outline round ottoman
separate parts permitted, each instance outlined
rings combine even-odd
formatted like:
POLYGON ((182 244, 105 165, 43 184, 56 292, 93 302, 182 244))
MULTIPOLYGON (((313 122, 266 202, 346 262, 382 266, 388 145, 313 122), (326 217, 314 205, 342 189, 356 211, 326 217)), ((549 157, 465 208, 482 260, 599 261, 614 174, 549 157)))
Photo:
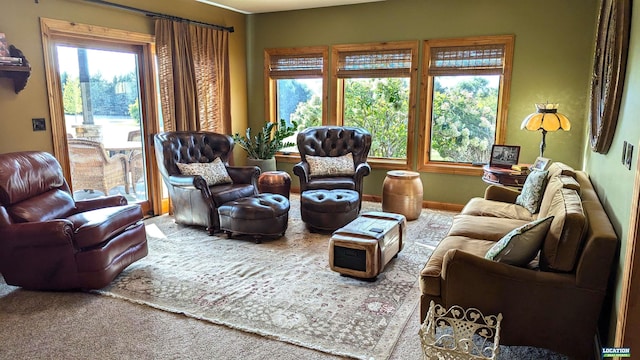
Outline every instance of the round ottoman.
POLYGON ((332 231, 342 227, 357 218, 359 210, 359 195, 357 191, 340 189, 328 190, 323 189, 321 190, 308 190, 303 192, 300 196, 300 209, 302 219, 311 230, 332 231))
POLYGON ((243 198, 223 204, 218 209, 220 229, 224 231, 231 237, 234 233, 249 235, 253 235, 258 243, 261 236, 283 236, 286 231, 288 224, 288 214, 290 207, 288 199, 282 195, 276 194, 265 193, 257 195, 243 198))

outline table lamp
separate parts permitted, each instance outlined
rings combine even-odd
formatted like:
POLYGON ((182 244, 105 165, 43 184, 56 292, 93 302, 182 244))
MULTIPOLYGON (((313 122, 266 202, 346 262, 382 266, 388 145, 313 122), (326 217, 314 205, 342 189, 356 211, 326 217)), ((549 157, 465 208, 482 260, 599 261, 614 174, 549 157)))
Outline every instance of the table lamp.
POLYGON ((544 152, 546 145, 545 141, 546 133, 550 131, 564 130, 566 131, 570 130, 571 124, 566 116, 557 112, 558 104, 546 103, 537 103, 535 105, 537 111, 527 116, 523 121, 520 128, 533 131, 542 130, 542 140, 540 146, 540 157, 544 157, 544 152))

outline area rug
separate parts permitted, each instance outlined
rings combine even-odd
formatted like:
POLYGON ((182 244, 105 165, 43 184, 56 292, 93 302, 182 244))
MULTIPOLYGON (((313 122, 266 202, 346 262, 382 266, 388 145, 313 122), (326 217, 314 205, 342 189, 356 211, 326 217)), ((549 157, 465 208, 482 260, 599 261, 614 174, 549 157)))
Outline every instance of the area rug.
MULTIPOLYGON (((209 236, 203 228, 176 225, 170 216, 160 216, 146 221, 149 255, 128 268, 109 286, 96 292, 208 321, 332 354, 362 359, 387 359, 391 353, 400 333, 419 301, 418 275, 438 242, 450 227, 454 213, 424 209, 419 218, 408 223, 404 249, 385 268, 375 281, 369 282, 343 276, 330 270, 328 262, 328 242, 330 234, 309 233, 300 217, 298 196, 292 196, 288 228, 284 237, 256 244, 252 239, 227 239, 225 235, 209 236)), ((363 211, 381 211, 379 203, 363 202, 363 211)))

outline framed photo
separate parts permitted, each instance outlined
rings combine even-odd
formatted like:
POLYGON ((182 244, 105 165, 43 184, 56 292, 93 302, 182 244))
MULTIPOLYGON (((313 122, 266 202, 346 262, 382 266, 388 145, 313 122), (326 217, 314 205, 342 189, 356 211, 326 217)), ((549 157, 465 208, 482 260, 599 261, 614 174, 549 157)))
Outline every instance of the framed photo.
POLYGON ((551 163, 551 159, 542 157, 537 157, 535 163, 531 166, 531 170, 537 170, 542 171, 547 170, 551 163))
POLYGON ((514 165, 518 164, 520 148, 520 146, 497 145, 493 145, 491 154, 490 165, 491 167, 495 167, 510 168, 514 165))

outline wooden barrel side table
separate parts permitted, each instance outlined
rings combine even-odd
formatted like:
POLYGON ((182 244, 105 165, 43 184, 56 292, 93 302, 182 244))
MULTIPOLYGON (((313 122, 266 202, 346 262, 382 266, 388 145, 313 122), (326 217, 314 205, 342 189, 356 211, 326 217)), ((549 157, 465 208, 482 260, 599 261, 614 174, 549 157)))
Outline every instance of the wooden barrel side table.
POLYGON ((261 173, 258 179, 258 191, 261 193, 270 193, 279 194, 285 196, 288 200, 290 195, 291 179, 290 175, 284 171, 267 171, 262 173, 261 173))
POLYGON ((419 217, 422 209, 423 191, 423 187, 419 173, 415 172, 399 170, 388 171, 383 183, 382 211, 387 212, 396 213, 404 215, 409 220, 414 220, 419 217))

